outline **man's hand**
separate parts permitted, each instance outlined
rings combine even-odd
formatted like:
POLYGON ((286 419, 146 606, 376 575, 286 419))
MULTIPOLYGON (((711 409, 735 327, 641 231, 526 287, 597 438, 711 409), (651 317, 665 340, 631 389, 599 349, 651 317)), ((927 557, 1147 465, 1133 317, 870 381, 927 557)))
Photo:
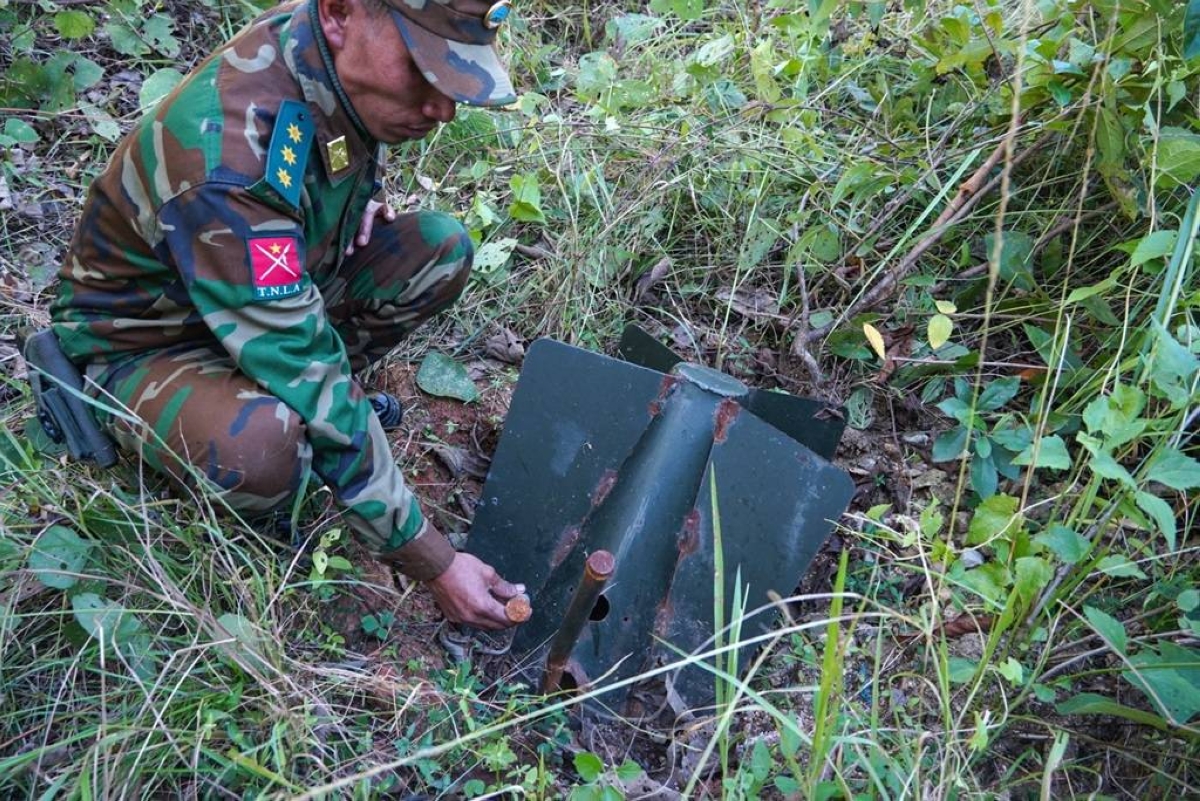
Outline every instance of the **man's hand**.
POLYGON ((388 205, 374 200, 369 200, 362 218, 357 235, 346 248, 345 255, 349 256, 353 254, 356 247, 364 247, 369 243, 375 220, 381 216, 388 222, 394 221, 396 217, 396 211, 388 205))
POLYGON ((511 584, 500 577, 492 567, 472 555, 459 552, 450 565, 441 575, 427 583, 444 615, 449 621, 484 629, 501 629, 512 625, 505 612, 504 602, 524 592, 524 586, 511 584))

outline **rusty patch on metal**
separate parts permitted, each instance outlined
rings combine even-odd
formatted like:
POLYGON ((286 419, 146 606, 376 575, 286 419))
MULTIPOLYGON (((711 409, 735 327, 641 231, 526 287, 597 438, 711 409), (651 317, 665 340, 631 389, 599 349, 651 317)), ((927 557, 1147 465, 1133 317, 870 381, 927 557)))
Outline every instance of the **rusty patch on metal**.
POLYGON ((674 612, 669 593, 657 607, 653 628, 654 633, 661 638, 666 638, 669 632, 670 624, 674 616, 674 612))
POLYGON ((580 539, 581 533, 581 529, 577 526, 570 526, 563 533, 555 547, 550 562, 551 569, 558 568, 571 552, 580 539))
POLYGON ((671 392, 678 383, 680 379, 676 376, 668 374, 663 376, 658 395, 649 405, 648 410, 651 417, 655 417, 661 413, 664 404, 671 392))
POLYGON ((735 400, 727 398, 721 401, 716 410, 714 432, 714 442, 721 443, 725 440, 729 427, 739 414, 741 407, 735 400))
POLYGON ((700 512, 696 509, 691 509, 684 518, 683 525, 678 540, 678 548, 681 560, 693 554, 699 549, 700 541, 700 512))
POLYGON ((592 496, 591 505, 593 509, 598 508, 603 502, 611 491, 617 480, 618 476, 617 471, 610 469, 603 474, 592 496))

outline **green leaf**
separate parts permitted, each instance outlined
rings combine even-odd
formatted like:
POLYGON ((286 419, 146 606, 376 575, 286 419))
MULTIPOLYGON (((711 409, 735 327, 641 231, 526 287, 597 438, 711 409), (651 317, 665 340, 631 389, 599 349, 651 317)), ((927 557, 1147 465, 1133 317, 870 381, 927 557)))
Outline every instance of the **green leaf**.
POLYGON ((139 95, 139 102, 142 109, 147 110, 153 107, 163 98, 176 88, 183 79, 183 75, 175 69, 165 68, 157 71, 146 79, 143 83, 139 95))
POLYGON ((1200 55, 1200 0, 1189 0, 1184 19, 1184 59, 1190 59, 1200 55))
POLYGON ((112 142, 117 141, 121 135, 121 130, 119 125, 107 111, 91 103, 82 103, 80 109, 96 134, 112 142))
POLYGON ((1165 448, 1160 456, 1150 468, 1146 478, 1150 480, 1159 482, 1173 489, 1181 491, 1200 487, 1200 461, 1186 455, 1176 448, 1165 448))
POLYGON ((976 593, 981 597, 996 604, 1002 604, 1008 593, 1007 588, 1012 584, 1012 576, 1004 565, 997 562, 989 562, 969 570, 964 568, 961 561, 957 561, 952 567, 948 577, 959 582, 966 588, 976 593))
POLYGON ((1160 392, 1177 408, 1185 406, 1191 401, 1192 392, 1191 388, 1200 369, 1200 360, 1178 341, 1158 320, 1154 320, 1155 346, 1150 367, 1150 378, 1155 388, 1160 392))
POLYGON ((90 35, 95 30, 95 22, 91 16, 84 11, 74 10, 67 10, 56 13, 54 17, 54 25, 59 34, 66 39, 79 39, 90 35))
MULTIPOLYGON (((1032 288, 1030 277, 1030 265, 1034 241, 1029 235, 1018 231, 1004 231, 998 265, 1000 277, 1006 281, 1014 281, 1023 288, 1032 288)), ((990 259, 995 249, 995 234, 989 234, 984 237, 985 252, 990 259)))
POLYGON ((1164 127, 1161 131, 1155 149, 1155 157, 1159 171, 1157 184, 1161 186, 1190 185, 1200 176, 1200 136, 1186 129, 1177 127, 1164 127))
POLYGON ((1021 664, 1010 656, 1006 661, 997 667, 998 672, 1014 686, 1020 687, 1023 681, 1024 670, 1021 664))
POLYGON ((335 570, 348 571, 353 569, 353 565, 349 560, 344 557, 335 555, 328 557, 328 568, 335 570))
POLYGON ((1116 286, 1116 279, 1109 277, 1098 283, 1087 287, 1080 287, 1073 290, 1068 296, 1064 303, 1068 305, 1081 302, 1095 296, 1105 294, 1116 286))
POLYGON ((1057 369, 1061 366, 1065 370, 1077 370, 1083 367, 1083 362, 1068 344, 1064 353, 1061 346, 1056 343, 1056 339, 1054 335, 1026 322, 1022 327, 1034 348, 1047 366, 1057 369))
POLYGON ((1189 613, 1200 607, 1200 590, 1194 589, 1188 589, 1180 593, 1176 599, 1177 606, 1185 613, 1189 613))
POLYGON ((1045 558, 1031 556, 1018 558, 1015 567, 1014 589, 1018 598, 1027 605, 1037 598, 1041 591, 1051 580, 1053 573, 1045 558))
POLYGON ((637 13, 629 13, 614 17, 605 24, 606 37, 613 42, 620 40, 624 46, 632 45, 653 39, 656 35, 657 30, 663 26, 663 20, 658 17, 637 13))
POLYGON ((582 100, 593 101, 598 99, 613 86, 616 80, 617 66, 615 59, 606 52, 592 52, 580 56, 578 63, 578 72, 575 84, 576 91, 582 100))
POLYGON ((247 662, 259 669, 264 669, 269 665, 261 655, 263 639, 255 626, 244 616, 234 613, 226 613, 217 618, 217 623, 234 638, 237 647, 233 650, 247 662))
POLYGON ((1136 483, 1130 473, 1107 453, 1096 450, 1091 453, 1091 457, 1088 462, 1089 467, 1098 475, 1104 478, 1117 481, 1131 489, 1136 489, 1136 483))
POLYGON ((1120 555, 1111 555, 1100 560, 1096 567, 1103 573, 1116 577, 1147 579, 1146 574, 1133 562, 1127 557, 1120 555))
POLYGON ((495 240, 489 241, 476 250, 472 265, 472 276, 477 277, 492 285, 496 285, 504 281, 509 273, 506 267, 518 242, 513 238, 502 238, 495 240))
POLYGON ((1167 729, 1167 724, 1160 716, 1120 704, 1107 697, 1094 693, 1081 693, 1057 705, 1056 710, 1062 715, 1092 714, 1121 717, 1145 725, 1160 729, 1167 729))
POLYGON ((1114 617, 1094 607, 1084 606, 1084 614, 1088 621, 1105 642, 1119 654, 1124 656, 1127 652, 1127 635, 1123 624, 1114 617))
POLYGON ((152 48, 168 58, 173 58, 179 55, 180 49, 179 42, 173 34, 174 22, 171 17, 165 14, 154 14, 147 19, 142 27, 142 32, 145 39, 152 48))
POLYGON ((140 621, 122 606, 104 599, 94 593, 81 593, 71 598, 75 620, 90 636, 107 644, 119 643, 135 634, 141 627, 140 621))
POLYGON ((77 56, 73 62, 73 87, 76 92, 81 92, 97 84, 104 77, 104 69, 98 63, 82 56, 77 56))
POLYGON ((979 545, 1001 536, 1010 541, 1020 527, 1020 517, 1017 512, 1019 502, 1017 498, 1002 494, 987 497, 975 511, 968 529, 967 544, 972 545, 979 545))
POLYGON ((115 50, 122 55, 133 57, 140 57, 146 55, 150 52, 150 48, 130 26, 122 22, 111 21, 105 25, 103 31, 109 38, 115 50))
POLYGON ((1020 379, 1014 376, 991 381, 980 394, 976 409, 982 411, 993 411, 1001 408, 1015 397, 1020 387, 1020 379))
POLYGON ((775 785, 778 790, 786 796, 798 796, 803 786, 794 778, 790 776, 777 776, 775 779, 775 785))
POLYGON ((600 787, 592 784, 587 784, 572 789, 568 797, 568 801, 602 801, 602 791, 600 787))
POLYGON ((513 193, 513 200, 509 210, 510 215, 518 221, 544 223, 546 220, 540 205, 541 197, 540 187, 536 175, 513 175, 509 182, 513 193))
POLYGON ((1082 560, 1091 550, 1091 543, 1086 539, 1071 529, 1061 525, 1054 525, 1049 529, 1035 536, 1034 541, 1048 548, 1060 559, 1067 564, 1075 564, 1082 560))
MULTIPOLYGON (((1064 441, 1058 435, 1043 437, 1037 450, 1036 464, 1031 465, 1036 468, 1045 468, 1057 470, 1063 470, 1071 468, 1071 460, 1064 441)), ((1032 444, 1011 460, 1013 465, 1030 466, 1030 462, 1034 457, 1034 446, 1032 444)))
POLYGON ((1136 505, 1153 520, 1159 532, 1163 534, 1170 551, 1174 551, 1176 547, 1177 524, 1174 512, 1171 506, 1164 500, 1147 492, 1140 491, 1135 494, 1136 505))
POLYGON ((931 347, 935 351, 948 341, 953 330, 953 323, 950 318, 943 314, 937 314, 929 319, 927 335, 928 341, 931 347))
POLYGON ((1170 254, 1174 248, 1179 233, 1174 230, 1159 230, 1151 233, 1139 240, 1131 256, 1131 266, 1137 267, 1153 259, 1160 258, 1170 254))
POLYGON ((582 752, 575 755, 573 760, 575 769, 582 779, 586 782, 594 782, 601 776, 604 770, 603 764, 599 757, 592 753, 588 752, 582 752))
POLYGON ((72 530, 64 526, 55 524, 46 529, 34 544, 34 550, 29 556, 28 567, 43 585, 51 588, 65 590, 75 585, 79 578, 63 573, 81 573, 93 545, 82 539, 72 530))
POLYGON ((616 777, 621 781, 626 783, 638 779, 643 773, 643 768, 636 762, 630 759, 626 759, 621 765, 616 768, 615 773, 616 777))
POLYGON ((6 146, 14 144, 30 144, 35 143, 40 139, 37 131, 25 121, 15 117, 10 117, 5 120, 3 131, 4 142, 0 142, 6 146))
POLYGON ((948 677, 951 682, 955 684, 963 684, 969 681, 974 675, 978 665, 977 661, 961 657, 951 656, 948 660, 948 677))
POLYGON ((1180 646, 1168 641, 1162 641, 1157 652, 1150 646, 1131 658, 1133 668, 1123 674, 1126 679, 1144 692, 1159 710, 1169 717, 1174 724, 1183 725, 1187 723, 1200 712, 1200 651, 1180 646))
POLYGON ((814 258, 823 263, 830 264, 841 259, 843 246, 840 235, 837 229, 829 225, 816 225, 810 229, 802 239, 801 244, 806 246, 814 258))
POLYGON ((932 457, 934 462, 945 462, 957 459, 962 455, 966 445, 968 430, 962 426, 957 426, 941 434, 935 439, 932 450, 932 457))
POLYGON ((465 402, 471 402, 479 399, 479 393, 464 367, 452 359, 440 353, 431 352, 424 359, 418 371, 416 379, 417 385, 428 394, 440 397, 456 398, 465 402))

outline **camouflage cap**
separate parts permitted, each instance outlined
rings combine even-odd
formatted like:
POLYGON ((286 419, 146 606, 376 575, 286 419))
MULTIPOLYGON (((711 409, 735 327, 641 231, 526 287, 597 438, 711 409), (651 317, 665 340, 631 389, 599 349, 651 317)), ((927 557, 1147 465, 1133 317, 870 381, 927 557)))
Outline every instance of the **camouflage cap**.
POLYGON ((497 31, 509 14, 509 0, 491 3, 484 0, 385 0, 415 62, 435 88, 457 101, 474 105, 491 106, 508 104, 516 99, 510 79, 494 47, 497 31))

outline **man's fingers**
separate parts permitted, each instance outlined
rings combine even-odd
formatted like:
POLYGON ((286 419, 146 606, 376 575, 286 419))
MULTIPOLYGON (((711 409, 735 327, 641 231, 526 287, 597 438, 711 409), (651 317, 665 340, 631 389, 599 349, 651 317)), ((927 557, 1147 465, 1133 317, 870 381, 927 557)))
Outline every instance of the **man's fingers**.
POLYGON ((523 593, 525 589, 524 585, 514 584, 498 577, 489 589, 493 596, 502 601, 506 601, 514 597, 523 593))
POLYGON ((475 620, 472 624, 477 627, 493 630, 506 628, 512 625, 512 621, 509 620, 504 606, 497 602, 489 599, 489 603, 476 611, 475 620))
POLYGON ((373 229, 374 217, 373 214, 364 215, 357 239, 358 246, 367 246, 373 229))

